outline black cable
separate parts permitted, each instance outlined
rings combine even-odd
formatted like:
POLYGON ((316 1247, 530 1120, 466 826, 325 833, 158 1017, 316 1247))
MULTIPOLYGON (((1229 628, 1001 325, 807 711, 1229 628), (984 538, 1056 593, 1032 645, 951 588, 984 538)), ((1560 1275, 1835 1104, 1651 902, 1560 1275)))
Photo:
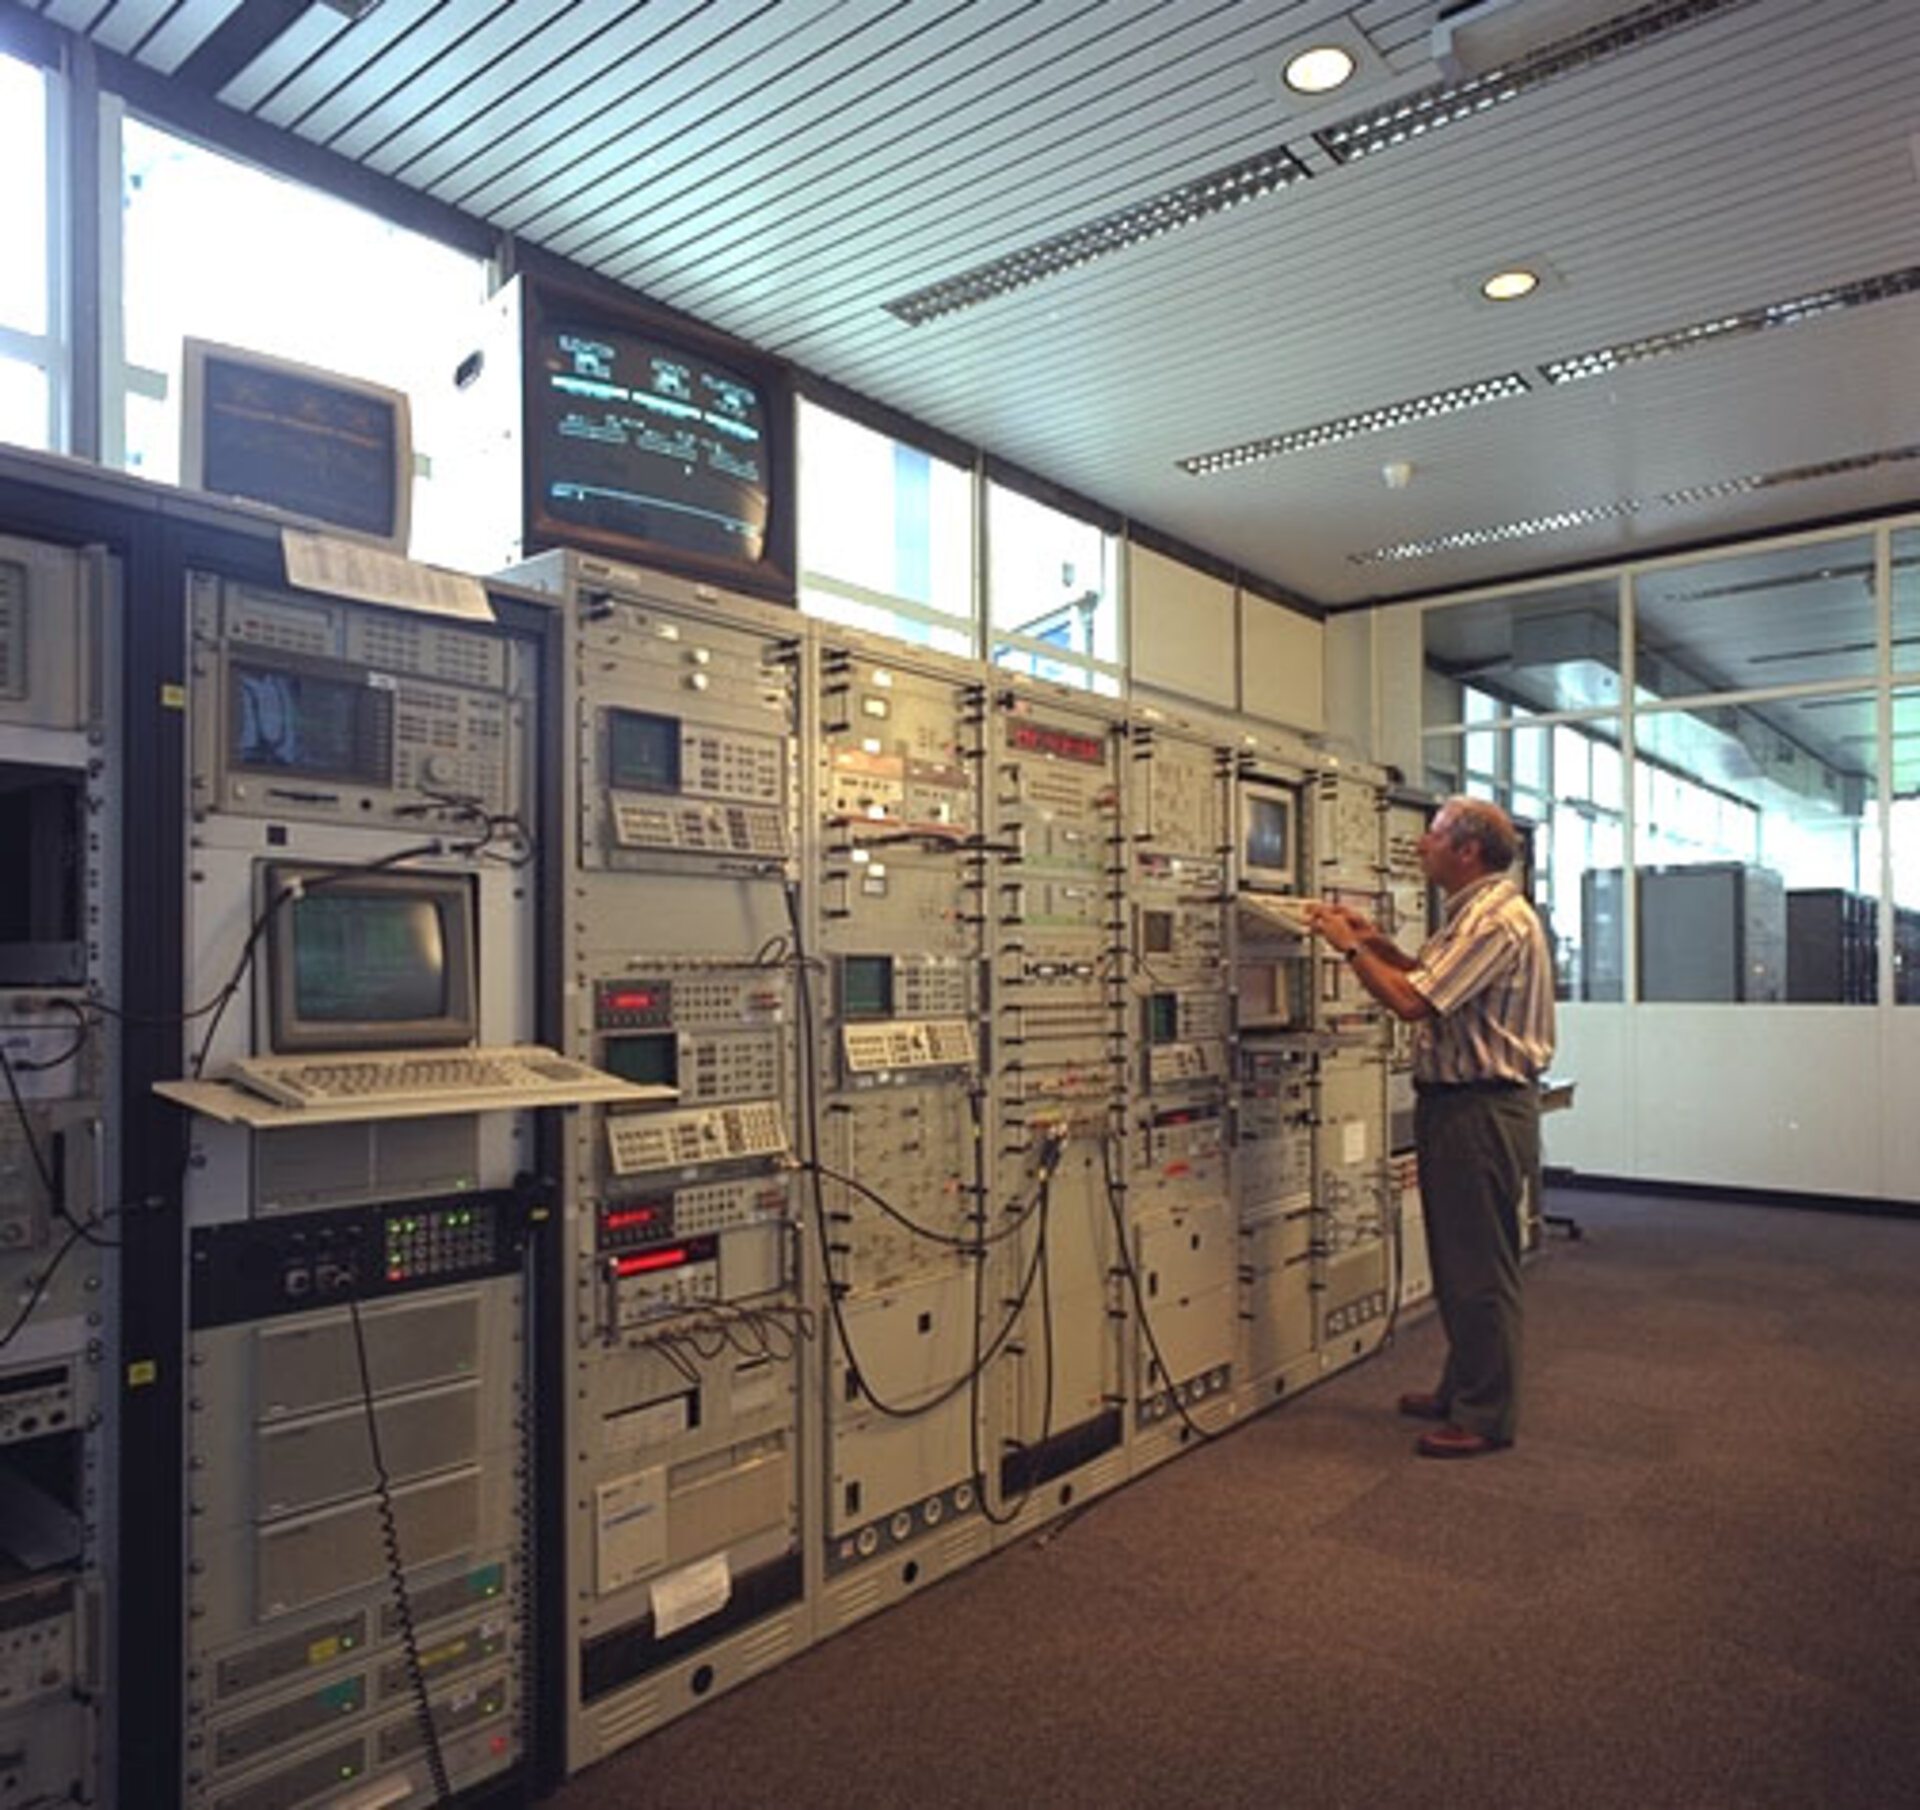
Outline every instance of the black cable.
MULTIPOLYGON (((801 1115, 808 1143, 801 1166, 812 1181, 813 1219, 822 1268, 823 1290, 835 1332, 857 1390, 870 1406, 885 1418, 905 1420, 918 1418, 944 1405, 972 1384, 974 1373, 971 1369, 929 1398, 909 1406, 887 1401, 869 1382, 859 1362, 841 1300, 843 1287, 835 1281, 819 1157, 818 1068, 812 1002, 796 886, 791 881, 782 886, 790 923, 798 995, 803 1100, 801 1115)), ((1010 1335, 1035 1281, 1031 1269, 1009 1316, 989 1346, 983 1361, 990 1363, 1010 1335)), ((976 1263, 984 1263, 984 1254, 968 1253, 976 1263)))
POLYGON ((14 1320, 0 1336, 0 1349, 4 1349, 20 1332, 38 1306, 59 1267, 74 1247, 82 1241, 82 1228, 76 1224, 35 1281, 27 1299, 14 1320))
MULTIPOLYGON (((1051 1436, 1056 1371, 1048 1235, 1050 1225, 1052 1183, 1064 1145, 1064 1136, 1049 1145, 1050 1166, 1045 1167, 1037 1196, 1039 1206, 1034 1267, 1041 1281, 1042 1334, 1046 1353, 1045 1383, 1039 1439, 1033 1442, 1013 1441, 1014 1449, 1022 1456, 1044 1448, 1051 1436)), ((973 1475, 979 1480, 979 1502, 984 1518, 994 1526, 1008 1526, 1019 1518, 1037 1485, 1030 1468, 1026 1474, 1013 1507, 994 1508, 980 1444, 981 1412, 980 1386, 985 1366, 979 1354, 985 1266, 982 1262, 975 1274, 973 1333, 974 1364, 970 1371, 969 1453, 973 1475)), ((1032 1277, 1017 1299, 1018 1311, 1024 1312, 1032 1277)), ((1033 1215, 1023 1215, 1022 1224, 1033 1215)))
POLYGON ((183 1022, 210 1012, 211 1018, 188 1068, 192 1078, 201 1076, 222 1017, 247 976, 262 938, 282 907, 316 889, 392 868, 405 861, 450 852, 472 855, 476 848, 452 846, 438 840, 405 848, 369 862, 333 868, 280 888, 253 920, 232 974, 210 1004, 183 1014, 183 1022))
POLYGON ((908 1231, 929 1242, 965 1253, 983 1249, 1018 1234, 1034 1209, 1029 1207, 1012 1223, 991 1234, 980 1232, 972 1236, 951 1234, 922 1224, 894 1206, 874 1190, 852 1177, 822 1165, 818 1165, 820 1172, 827 1180, 856 1192, 908 1231))
POLYGON ((429 1770, 438 1805, 451 1805, 453 1795, 444 1752, 434 1718, 407 1586, 392 1496, 392 1486, 381 1448, 375 1400, 359 1302, 351 1293, 347 1301, 355 1344, 370 1451, 376 1479, 376 1493, 390 1589, 400 1629, 418 1725, 426 1751, 429 1770))
POLYGON ((1101 1157, 1105 1197, 1115 1230, 1120 1264, 1127 1281, 1140 1326, 1169 1398, 1184 1424, 1200 1439, 1209 1440, 1217 1436, 1194 1419, 1182 1398, 1178 1383, 1166 1362, 1152 1329, 1138 1272, 1129 1248, 1124 1220, 1118 1201, 1116 1181, 1112 1170, 1111 1153, 1112 1133, 1101 1138, 1101 1157))
MULTIPOLYGON (((101 1216, 85 1221, 76 1219, 65 1204, 60 1183, 39 1144, 28 1109, 16 1080, 16 1066, 0 1046, 0 1074, 4 1075, 6 1089, 37 1175, 44 1189, 53 1212, 69 1226, 77 1236, 98 1248, 119 1248, 119 1241, 95 1236, 92 1229, 101 1216)), ((51 1062, 32 1065, 35 1070, 53 1066, 51 1062)))

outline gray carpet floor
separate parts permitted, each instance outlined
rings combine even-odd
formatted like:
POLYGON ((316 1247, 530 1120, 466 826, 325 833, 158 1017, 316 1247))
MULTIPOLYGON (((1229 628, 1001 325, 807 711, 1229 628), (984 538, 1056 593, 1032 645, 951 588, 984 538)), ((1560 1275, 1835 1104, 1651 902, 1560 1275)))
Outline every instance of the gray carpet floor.
POLYGON ((737 1690, 584 1773, 545 1800, 559 1810, 643 1806, 1474 1806, 1902 1807, 1920 1805, 1920 1221, 1573 1191, 1548 1202, 1579 1217, 1586 1237, 1554 1242, 1527 1274, 1528 1392, 1518 1444, 1466 1464, 1416 1460, 1394 1394, 1432 1383, 1441 1336, 1431 1315, 1405 1325, 1392 1349, 737 1690))

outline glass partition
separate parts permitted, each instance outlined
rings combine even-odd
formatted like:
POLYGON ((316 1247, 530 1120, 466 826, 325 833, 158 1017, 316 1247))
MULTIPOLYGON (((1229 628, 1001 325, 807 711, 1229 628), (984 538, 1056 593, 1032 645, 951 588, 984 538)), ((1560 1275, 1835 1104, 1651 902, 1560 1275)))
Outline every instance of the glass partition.
POLYGON ((1854 538, 1777 548, 1641 573, 1634 581, 1635 677, 1640 699, 1670 699, 1822 681, 1871 679, 1878 663, 1874 543, 1871 534, 1854 538))
POLYGON ((1894 688, 1891 699, 1889 841, 1891 887, 1894 999, 1898 1004, 1920 1003, 1920 688, 1894 688))
POLYGON ((1877 996, 1877 810, 1876 696, 1864 690, 1639 713, 1636 718, 1635 847, 1638 876, 1640 997, 1647 1001, 1873 1003, 1877 996))
POLYGON ((1618 707, 1621 700, 1618 581, 1610 578, 1429 609, 1421 619, 1427 687, 1427 723, 1470 721, 1465 694, 1476 691, 1498 702, 1497 715, 1508 716, 1522 710, 1544 713, 1618 707))
POLYGON ((1905 528, 1890 532, 1891 575, 1891 670, 1896 673, 1920 671, 1920 528, 1905 528))

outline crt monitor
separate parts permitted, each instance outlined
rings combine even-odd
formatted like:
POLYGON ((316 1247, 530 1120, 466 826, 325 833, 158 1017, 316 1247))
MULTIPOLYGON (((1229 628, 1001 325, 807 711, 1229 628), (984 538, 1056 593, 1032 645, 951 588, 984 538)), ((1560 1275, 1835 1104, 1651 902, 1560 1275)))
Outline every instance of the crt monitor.
POLYGON ((1240 792, 1240 878, 1247 887, 1297 892, 1300 872, 1298 793, 1294 788, 1248 781, 1240 792))
POLYGON ((793 581, 792 396, 785 366, 750 347, 683 321, 574 290, 539 282, 529 287, 521 320, 526 541, 529 546, 573 546, 790 601, 793 581))
POLYGON ((273 1054, 464 1045, 478 1041, 475 883, 467 876, 270 863, 265 868, 267 1036, 273 1054))
POLYGON ((400 390, 274 356, 197 339, 186 340, 183 368, 181 482, 187 487, 268 505, 323 528, 373 542, 404 557, 409 545, 413 459, 409 399, 400 390))

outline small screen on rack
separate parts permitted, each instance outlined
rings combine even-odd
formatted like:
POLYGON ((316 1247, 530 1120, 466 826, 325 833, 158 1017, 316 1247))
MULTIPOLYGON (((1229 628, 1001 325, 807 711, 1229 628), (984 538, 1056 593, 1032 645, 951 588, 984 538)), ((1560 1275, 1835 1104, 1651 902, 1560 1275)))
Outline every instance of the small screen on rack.
POLYGON ((1290 801, 1250 794, 1247 798, 1245 857, 1248 866, 1265 870, 1287 870, 1292 862, 1292 822, 1290 801))
POLYGON ((668 717, 617 708, 608 711, 608 785, 615 789, 678 794, 681 788, 681 737, 679 721, 668 717))
POLYGON ((635 1084, 673 1086, 677 1084, 677 1038, 671 1032, 613 1036, 607 1039, 602 1067, 618 1078, 635 1084))
POLYGON ((448 1011, 449 979, 447 939, 436 899, 340 888, 317 888, 293 902, 294 1004, 299 1021, 311 1024, 393 1025, 437 1018, 448 1011))
POLYGON ((841 964, 841 1015, 848 1020, 867 1020, 890 1017, 893 1013, 893 962, 888 956, 863 955, 844 957, 841 964))
POLYGON ((232 756, 236 766, 384 786, 391 783, 389 738, 384 720, 391 707, 387 695, 367 684, 292 670, 235 663, 230 667, 232 756))

